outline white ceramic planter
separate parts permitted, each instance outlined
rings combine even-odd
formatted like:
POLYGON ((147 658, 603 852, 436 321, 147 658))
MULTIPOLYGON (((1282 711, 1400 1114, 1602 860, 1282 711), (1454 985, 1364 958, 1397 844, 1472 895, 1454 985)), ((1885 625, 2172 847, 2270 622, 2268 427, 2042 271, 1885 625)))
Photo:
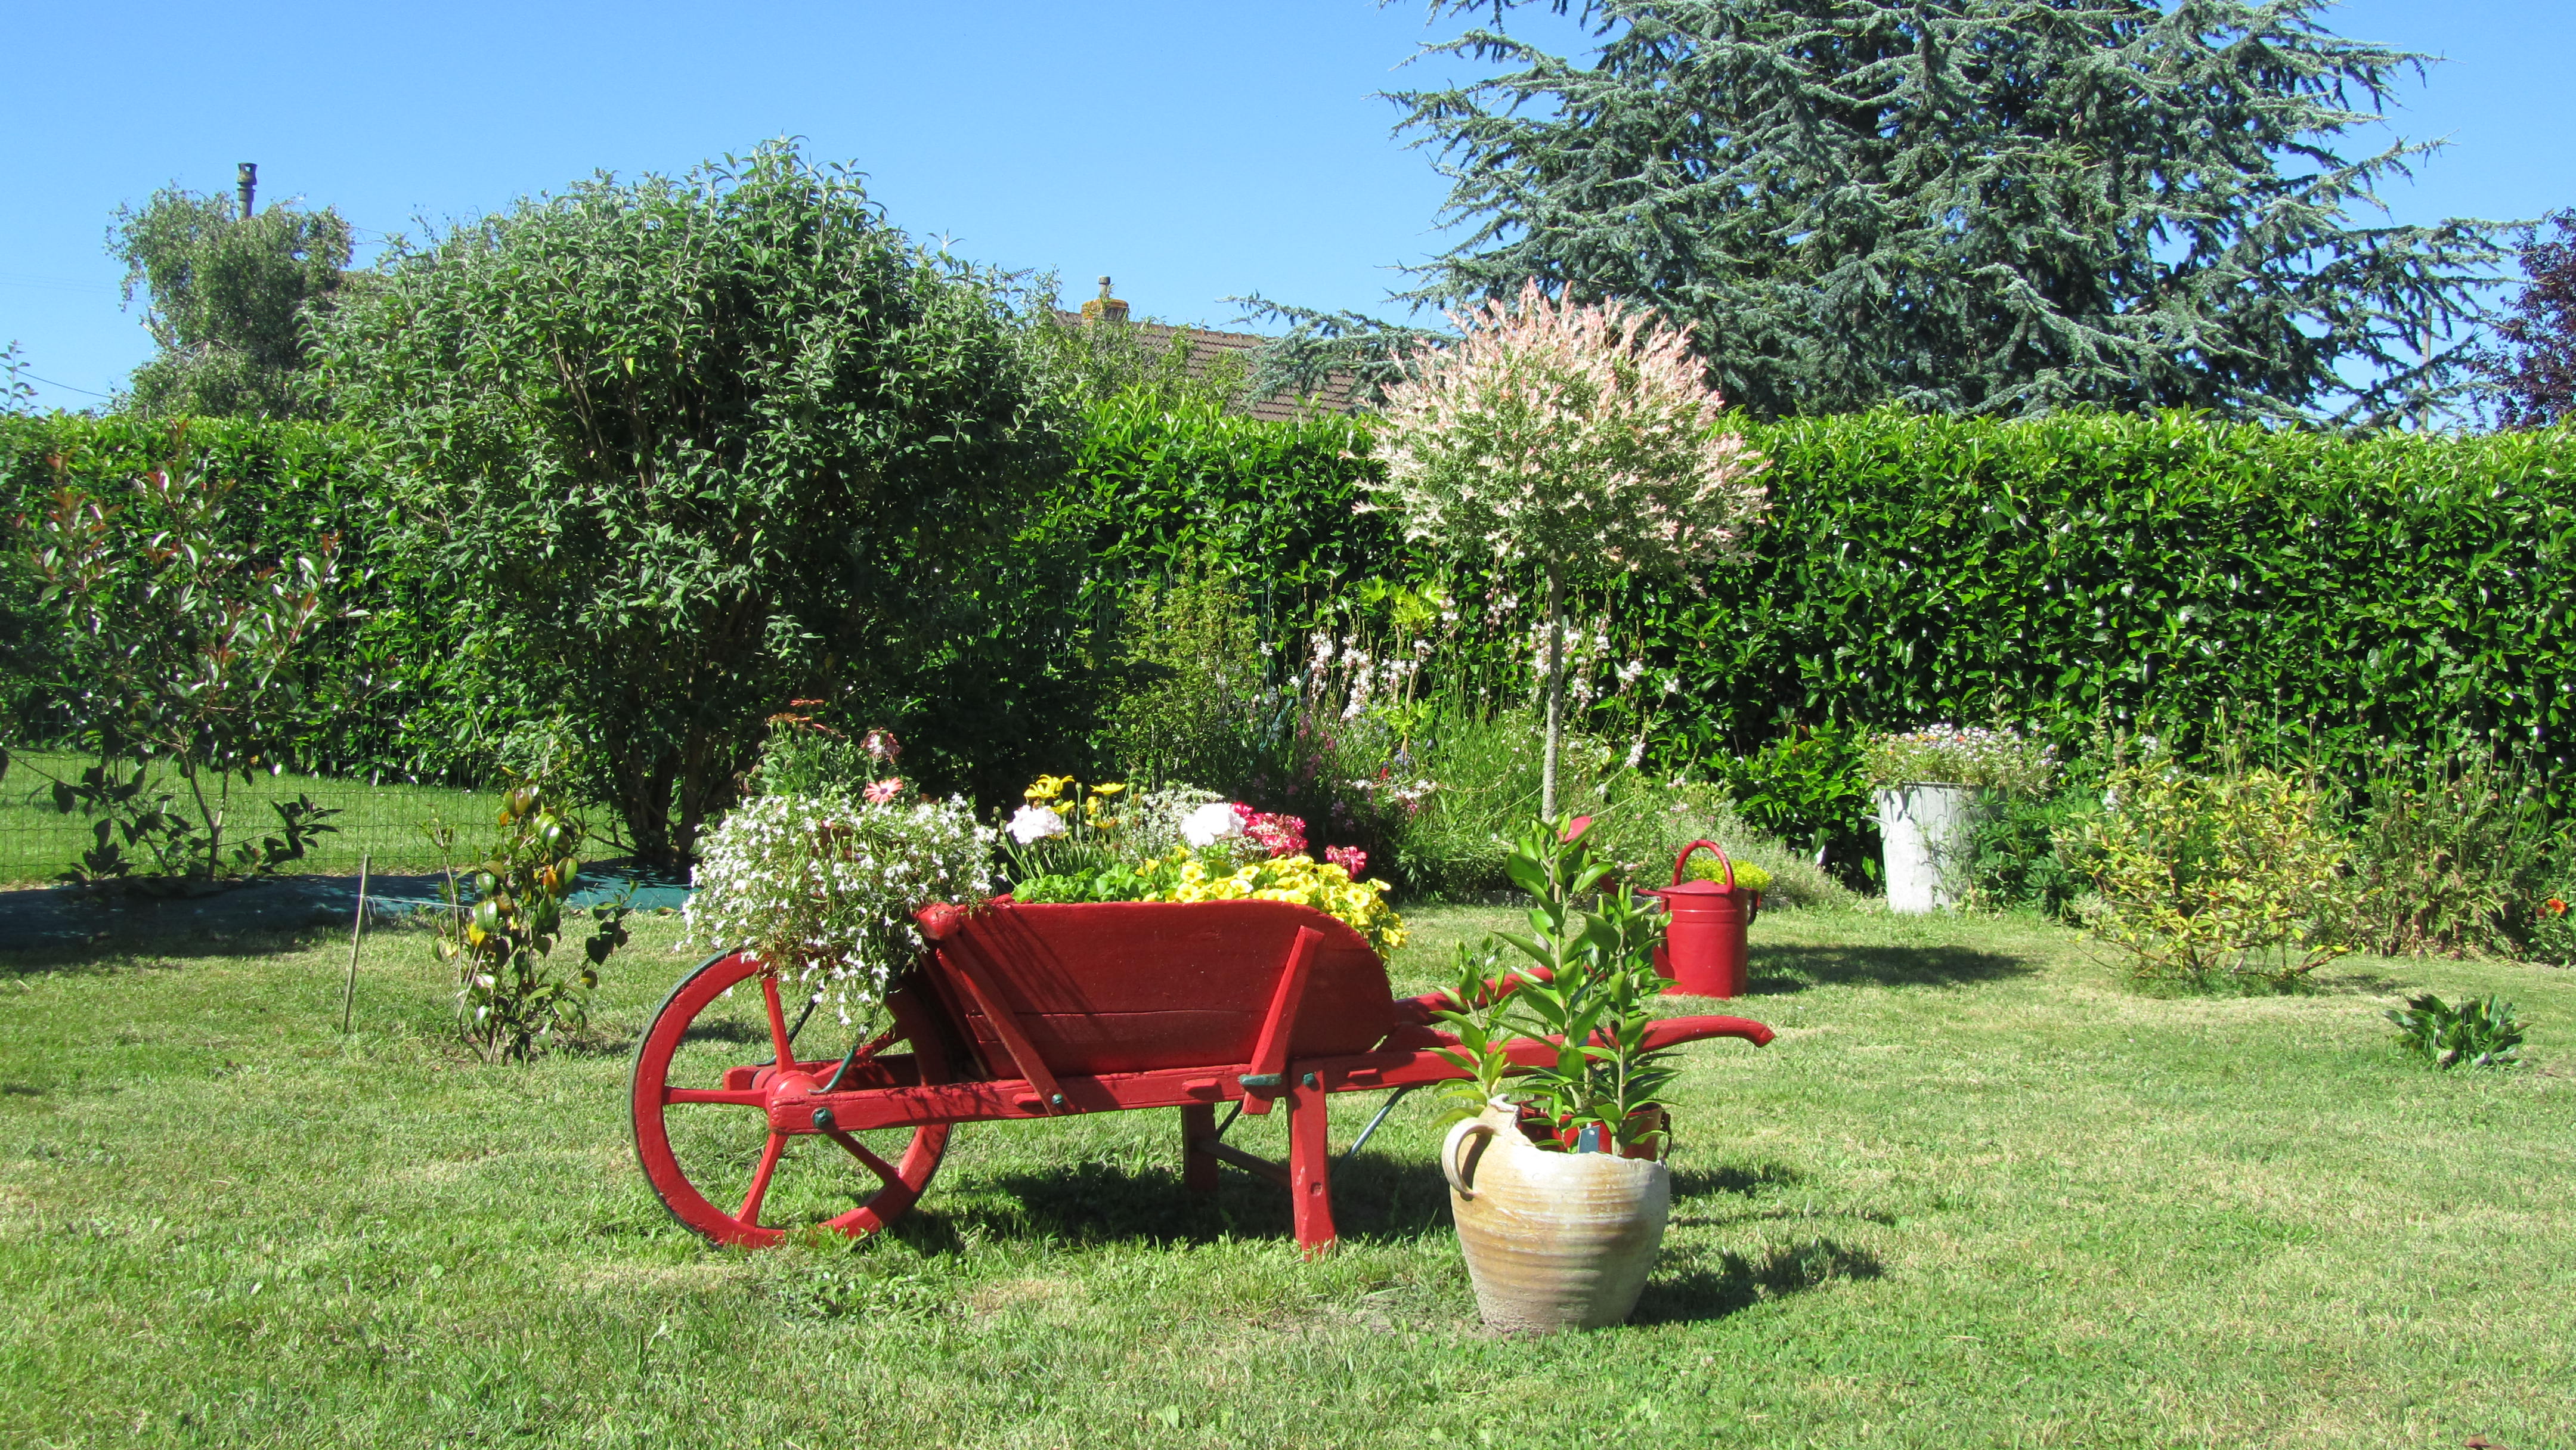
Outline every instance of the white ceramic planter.
POLYGON ((1947 869, 1954 855, 1968 845, 1969 831, 1982 792, 1972 787, 1950 784, 1917 783, 1876 791, 1889 908, 1898 913, 1922 913, 1953 906, 1952 875, 1947 869))

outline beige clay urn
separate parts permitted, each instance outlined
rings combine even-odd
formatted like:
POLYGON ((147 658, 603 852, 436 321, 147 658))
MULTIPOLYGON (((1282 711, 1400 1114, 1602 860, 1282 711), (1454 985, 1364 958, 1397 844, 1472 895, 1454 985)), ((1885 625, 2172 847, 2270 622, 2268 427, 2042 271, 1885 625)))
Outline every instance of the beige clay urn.
POLYGON ((1623 1322, 1631 1314, 1659 1250, 1670 1210, 1670 1172, 1663 1163, 1606 1152, 1553 1152, 1533 1146, 1517 1127, 1515 1107, 1496 1100, 1479 1116, 1456 1123, 1443 1145, 1442 1164, 1450 1185, 1454 1218, 1483 1320, 1489 1327, 1510 1332, 1550 1332, 1567 1328, 1596 1328, 1623 1322))

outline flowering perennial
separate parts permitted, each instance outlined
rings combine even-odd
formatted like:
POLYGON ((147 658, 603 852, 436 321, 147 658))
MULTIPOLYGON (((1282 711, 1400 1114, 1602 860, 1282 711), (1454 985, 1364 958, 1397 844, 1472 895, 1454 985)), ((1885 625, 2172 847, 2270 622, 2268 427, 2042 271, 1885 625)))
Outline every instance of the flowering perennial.
POLYGON ((1206 863, 1193 859, 1180 860, 1174 873, 1151 873, 1156 882, 1138 899, 1185 902, 1252 899, 1295 902, 1339 919, 1355 929, 1381 957, 1390 955, 1407 940, 1400 917, 1384 901, 1384 881, 1356 882, 1341 864, 1317 862, 1300 854, 1243 865, 1229 872, 1211 872, 1206 863))
POLYGON ((840 793, 755 796, 726 817, 704 842, 685 914, 691 939, 716 950, 745 949, 792 982, 831 999, 844 1022, 881 1004, 892 981, 916 960, 924 945, 911 913, 931 901, 976 901, 991 894, 994 832, 978 825, 963 799, 872 801, 840 793))
POLYGON ((2011 792, 2034 792, 2046 788, 2057 767, 2053 746, 2008 727, 1991 729, 1937 724, 1907 733, 1874 737, 1867 750, 1866 768, 1873 785, 1884 788, 1915 784, 1952 784, 2011 792))

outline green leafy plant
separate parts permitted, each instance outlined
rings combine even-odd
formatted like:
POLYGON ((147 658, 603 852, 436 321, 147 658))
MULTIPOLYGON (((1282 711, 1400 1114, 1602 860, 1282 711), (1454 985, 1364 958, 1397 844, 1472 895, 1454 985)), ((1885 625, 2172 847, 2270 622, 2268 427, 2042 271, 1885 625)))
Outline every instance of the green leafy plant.
MULTIPOLYGON (((453 869, 447 873, 447 910, 440 918, 435 950, 458 971, 457 1003, 463 1037, 488 1061, 527 1060, 541 1040, 586 1026, 588 995, 598 985, 598 969, 628 938, 624 901, 590 907, 581 968, 567 973, 549 959, 569 916, 564 902, 576 890, 584 825, 555 790, 540 782, 522 782, 504 793, 497 819, 499 835, 489 856, 467 869, 471 900, 459 891, 453 869)), ((453 833, 432 832, 435 840, 453 841, 453 833)))
POLYGON ((1977 910, 2029 909, 2051 917, 2072 919, 2077 901, 2091 888, 2088 860, 2072 854, 2081 824, 2101 809, 2098 789, 2070 789, 2044 795, 2004 795, 1992 800, 1971 817, 1965 863, 1966 888, 1959 899, 1977 910))
POLYGON ((2369 949, 2386 954, 2513 953, 2538 937, 2554 861, 2565 857, 2571 845, 2516 770, 2482 750, 2417 767, 2400 758, 2386 761, 2363 787, 2371 803, 2355 835, 2352 867, 2362 886, 2357 929, 2369 949))
POLYGON ((2383 1014, 2397 1029, 2401 1047, 2444 1069, 2456 1066, 2505 1067, 2519 1066, 2528 1024, 2515 1018, 2513 1004, 2493 994, 2447 1003, 2436 994, 2426 993, 2409 998, 2404 1009, 2390 1009, 2383 1014))
POLYGON ((661 866, 689 860, 699 831, 732 803, 778 699, 810 695, 940 744, 961 776, 978 744, 1003 752, 1024 734, 1029 652, 1003 638, 1030 566, 1013 543, 1063 469, 1070 420, 1027 336, 1033 302, 1013 278, 919 246, 887 222, 850 169, 815 165, 783 140, 677 178, 595 179, 457 228, 425 248, 394 248, 371 287, 333 312, 320 346, 340 407, 374 432, 389 466, 412 482, 421 545, 453 584, 474 648, 499 658, 516 694, 570 720, 607 775, 606 795, 636 856, 661 866))
POLYGON ((324 536, 310 554, 282 557, 241 542, 246 531, 232 515, 235 486, 198 469, 152 470, 120 494, 102 495, 63 482, 42 512, 22 523, 41 600, 61 629, 63 678, 53 692, 98 760, 74 780, 53 779, 53 807, 96 815, 95 842, 64 878, 94 885, 135 880, 202 883, 261 875, 299 857, 333 812, 304 798, 277 806, 279 834, 251 841, 231 840, 231 784, 261 767, 279 765, 282 742, 319 629, 340 615, 336 537, 324 536), (158 772, 175 773, 182 795, 167 788, 158 772))
POLYGON ((1794 729, 1750 754, 1721 758, 1715 768, 1746 825, 1811 852, 1816 863, 1852 884, 1864 885, 1876 881, 1878 870, 1874 800, 1863 765, 1866 738, 1856 730, 1829 724, 1794 729))
POLYGON ((1601 1145, 1660 1145, 1666 1133, 1662 1096, 1676 1072, 1665 1053, 1644 1047, 1653 998, 1663 985, 1652 966, 1652 949, 1661 936, 1661 920, 1582 840, 1589 820, 1560 818, 1535 822, 1522 833, 1507 864, 1512 880, 1535 899, 1525 932, 1495 934, 1524 958, 1498 980, 1481 977, 1486 960, 1462 950, 1457 961, 1460 978, 1439 1018, 1455 1029, 1462 1046, 1441 1051, 1487 1092, 1509 1076, 1512 1085, 1502 1096, 1533 1104, 1558 1134, 1592 1132, 1601 1145), (1513 1035, 1544 1037, 1556 1045, 1551 1062, 1515 1072, 1503 1058, 1504 1048, 1513 1035))
POLYGON ((2348 936, 2360 889, 2345 867, 2350 847, 2329 827, 2322 792, 2298 779, 2231 759, 2214 776, 2193 776, 2166 755, 2152 752, 2145 760, 2115 766, 2107 776, 2103 811, 2072 827, 2062 848, 2086 858, 2097 893, 2084 917, 2096 934, 2129 952, 2136 977, 2205 986, 2232 979, 2284 986, 2353 949, 2348 936))

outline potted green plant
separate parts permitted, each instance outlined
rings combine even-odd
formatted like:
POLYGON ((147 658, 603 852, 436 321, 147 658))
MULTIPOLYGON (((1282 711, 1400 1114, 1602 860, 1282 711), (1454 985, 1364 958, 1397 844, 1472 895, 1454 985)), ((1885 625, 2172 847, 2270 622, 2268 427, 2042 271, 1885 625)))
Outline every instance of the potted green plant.
POLYGON ((2007 727, 1993 729, 1936 724, 1910 732, 1872 736, 1863 759, 1875 796, 1890 910, 1901 912, 1928 912, 1954 904, 1957 859, 1987 793, 2044 789, 2057 767, 2052 746, 2007 727))
POLYGON ((1651 962, 1662 918, 1593 855, 1583 838, 1586 820, 1539 822, 1522 835, 1506 865, 1513 881, 1536 898, 1527 933, 1497 933, 1481 951, 1460 947, 1457 978, 1440 1018, 1460 1036, 1461 1048, 1444 1054, 1473 1075, 1461 1088, 1471 1112, 1454 1126, 1441 1150, 1458 1231, 1484 1321, 1497 1329, 1545 1331, 1619 1323, 1630 1314, 1659 1250, 1670 1204, 1670 1175, 1661 1158, 1669 1134, 1663 1094, 1675 1073, 1665 1053, 1646 1048, 1652 1000, 1663 985, 1651 962), (1558 1045, 1553 1062, 1516 1069, 1505 1050, 1514 1037, 1542 1037, 1558 1045))

